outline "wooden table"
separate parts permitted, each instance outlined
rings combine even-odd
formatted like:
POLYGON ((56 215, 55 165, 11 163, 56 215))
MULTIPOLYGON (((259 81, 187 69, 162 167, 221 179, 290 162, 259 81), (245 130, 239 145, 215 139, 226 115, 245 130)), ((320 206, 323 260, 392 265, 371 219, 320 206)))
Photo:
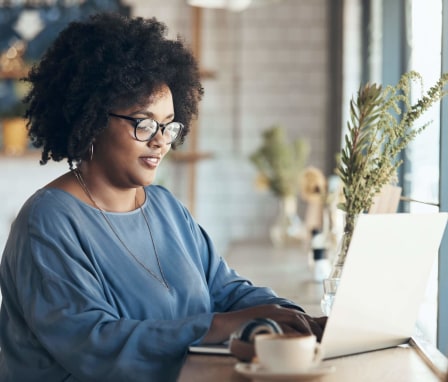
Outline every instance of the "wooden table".
MULTIPOLYGON (((269 243, 238 243, 230 248, 229 252, 225 257, 228 263, 241 274, 248 277, 257 285, 270 286, 280 295, 298 302, 312 315, 321 315, 320 304, 320 299, 322 295, 322 285, 312 280, 305 248, 274 249, 269 243)), ((325 365, 335 365, 335 372, 312 380, 327 382, 375 381, 388 382, 424 382, 441 381, 447 366, 447 358, 429 343, 419 339, 398 347, 323 361, 325 365)), ((236 381, 244 382, 250 380, 235 371, 235 366, 238 360, 231 356, 221 355, 217 356, 190 354, 187 359, 179 378, 179 382, 213 382, 236 381)))
MULTIPOLYGON (((334 372, 319 378, 313 379, 313 381, 334 382, 380 382, 441 382, 440 373, 431 369, 423 360, 415 349, 410 346, 399 347, 324 361, 323 363, 336 366, 334 372)), ((238 361, 230 356, 189 355, 179 378, 179 382, 220 382, 229 381, 242 382, 250 380, 236 372, 234 368, 238 361)))

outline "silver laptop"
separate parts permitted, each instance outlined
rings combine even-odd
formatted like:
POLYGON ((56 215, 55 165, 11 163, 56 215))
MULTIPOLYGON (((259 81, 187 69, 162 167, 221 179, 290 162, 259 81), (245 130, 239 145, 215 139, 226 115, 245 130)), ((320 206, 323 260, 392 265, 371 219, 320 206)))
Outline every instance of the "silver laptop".
POLYGON ((396 214, 364 214, 359 217, 350 245, 339 286, 321 343, 324 359, 391 347, 407 342, 413 336, 420 305, 423 300, 431 270, 435 262, 448 217, 448 213, 415 214, 407 213, 396 214))

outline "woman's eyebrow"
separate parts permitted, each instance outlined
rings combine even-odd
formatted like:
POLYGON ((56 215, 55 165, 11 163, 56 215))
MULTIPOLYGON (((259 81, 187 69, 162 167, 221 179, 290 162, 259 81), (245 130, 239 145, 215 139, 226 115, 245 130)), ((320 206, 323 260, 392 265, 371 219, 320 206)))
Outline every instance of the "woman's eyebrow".
MULTIPOLYGON (((156 119, 154 113, 150 111, 146 110, 142 111, 137 111, 131 114, 132 116, 137 115, 144 115, 144 116, 149 118, 156 119)), ((173 113, 171 113, 167 115, 161 120, 170 120, 174 119, 175 114, 173 113)))
POLYGON ((168 115, 163 119, 165 120, 169 120, 167 119, 172 120, 173 120, 175 116, 175 115, 176 114, 172 113, 168 115))

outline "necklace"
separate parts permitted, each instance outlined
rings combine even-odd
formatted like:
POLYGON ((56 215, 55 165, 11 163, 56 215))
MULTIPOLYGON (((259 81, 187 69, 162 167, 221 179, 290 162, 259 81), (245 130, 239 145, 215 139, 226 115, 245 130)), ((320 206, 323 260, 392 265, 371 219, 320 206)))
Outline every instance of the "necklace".
POLYGON ((126 250, 133 259, 141 266, 153 277, 169 290, 169 287, 164 276, 155 244, 151 228, 150 227, 149 222, 140 204, 137 203, 137 199, 135 196, 135 206, 138 207, 143 217, 149 233, 151 240, 152 245, 161 277, 161 278, 156 274, 149 268, 142 263, 132 252, 121 238, 109 219, 107 217, 104 210, 99 207, 93 198, 87 186, 79 169, 75 168, 73 172, 78 182, 83 190, 94 206, 100 213, 116 237, 126 250))

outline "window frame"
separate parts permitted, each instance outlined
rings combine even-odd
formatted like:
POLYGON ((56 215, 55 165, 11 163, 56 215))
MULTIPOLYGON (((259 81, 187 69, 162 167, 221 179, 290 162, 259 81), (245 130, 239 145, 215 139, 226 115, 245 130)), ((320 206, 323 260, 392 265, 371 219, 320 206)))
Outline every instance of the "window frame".
MULTIPOLYGON (((438 296, 437 333, 437 346, 440 351, 448 356, 448 261, 448 234, 446 229, 439 252, 438 296)), ((439 170, 440 174, 439 195, 440 211, 448 212, 448 100, 446 97, 441 101, 440 110, 440 157, 439 170)), ((441 49, 442 53, 441 57, 442 61, 441 65, 442 73, 448 72, 448 40, 447 36, 448 30, 448 0, 442 0, 442 45, 441 49)))

